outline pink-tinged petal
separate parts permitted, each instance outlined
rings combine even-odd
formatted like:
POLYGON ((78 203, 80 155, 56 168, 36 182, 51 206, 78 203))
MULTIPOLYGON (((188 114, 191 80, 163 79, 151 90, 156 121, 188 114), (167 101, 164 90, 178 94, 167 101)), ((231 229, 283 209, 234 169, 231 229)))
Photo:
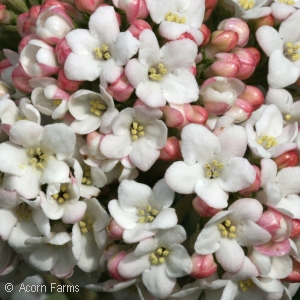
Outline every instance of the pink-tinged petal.
POLYGON ((300 71, 298 67, 297 67, 283 55, 282 50, 275 50, 271 55, 269 59, 269 72, 267 77, 268 81, 270 87, 275 88, 283 88, 296 82, 299 76, 300 71))
POLYGON ((126 211, 135 212, 139 209, 145 209, 146 206, 149 205, 149 200, 151 201, 154 197, 153 193, 150 187, 144 184, 139 183, 132 180, 124 180, 120 185, 118 190, 118 194, 119 202, 120 207, 126 211))
POLYGON ((277 166, 275 162, 273 160, 269 159, 263 159, 260 161, 261 167, 261 184, 262 186, 269 182, 271 183, 275 183, 276 181, 277 170, 277 166))
POLYGON ((108 205, 108 208, 111 215, 119 225, 123 228, 128 230, 133 229, 136 225, 139 218, 139 217, 136 212, 129 212, 122 209, 119 204, 119 201, 115 200, 111 200, 108 205))
POLYGON ((174 191, 169 188, 166 184, 165 180, 164 179, 160 179, 154 186, 153 189, 154 199, 153 203, 160 206, 160 207, 165 208, 170 207, 173 202, 175 194, 174 191))
POLYGON ((146 139, 146 137, 142 137, 132 143, 133 148, 130 154, 129 153, 129 157, 132 163, 139 169, 143 171, 145 171, 149 170, 158 158, 161 152, 157 149, 153 149, 153 148, 148 146, 146 139))
POLYGON ((212 160, 215 153, 219 153, 221 150, 221 146, 217 136, 216 136, 204 126, 196 124, 189 124, 183 128, 182 133, 182 147, 181 149, 184 160, 188 165, 192 165, 198 162, 203 165, 203 171, 201 172, 204 176, 205 164, 210 162, 212 160), (204 138, 194 139, 195 136, 203 137, 204 138))
POLYGON ((5 241, 8 239, 14 227, 18 221, 18 219, 15 212, 11 210, 4 209, 0 209, 0 237, 5 241))
POLYGON ((290 256, 288 255, 284 255, 286 256, 277 257, 273 257, 272 262, 270 273, 269 272, 268 277, 276 279, 283 279, 287 277, 292 272, 293 266, 292 260, 290 256))
POLYGON ((222 179, 219 184, 220 188, 224 190, 224 191, 233 192, 249 187, 255 180, 256 176, 256 172, 252 166, 248 161, 249 160, 239 157, 232 157, 227 163, 224 168, 224 169, 220 171, 220 176, 222 179))
POLYGON ((132 150, 131 139, 129 132, 123 135, 114 135, 110 134, 105 136, 102 141, 100 145, 100 150, 103 154, 104 155, 109 158, 122 158, 128 156, 132 150))
POLYGON ((28 157, 26 149, 23 148, 17 145, 10 142, 5 142, 0 145, 0 168, 1 172, 15 175, 19 176, 23 176, 27 173, 28 165, 28 157))
POLYGON ((145 239, 141 241, 140 241, 136 248, 135 247, 134 253, 136 256, 140 256, 154 252, 157 248, 157 245, 154 239, 152 238, 147 238, 149 239, 145 239))
POLYGON ((196 193, 205 203, 214 208, 223 208, 227 207, 228 203, 227 204, 228 197, 229 197, 227 192, 222 189, 221 186, 222 181, 218 180, 218 178, 212 179, 203 178, 203 179, 197 181, 195 187, 195 191, 196 193))
POLYGON ((299 194, 300 192, 300 167, 296 166, 298 167, 292 167, 284 168, 278 172, 277 177, 277 184, 281 191, 282 195, 282 197, 285 197, 291 194, 299 194))
POLYGON ((169 277, 166 273, 166 264, 159 264, 161 265, 156 265, 149 269, 144 272, 143 271, 142 279, 145 286, 152 296, 157 297, 157 298, 162 299, 168 297, 171 293, 176 283, 176 279, 174 278, 169 277))
POLYGON ((126 243, 135 243, 143 240, 153 236, 157 233, 158 229, 146 230, 145 228, 145 224, 143 223, 136 223, 136 226, 132 229, 129 230, 125 229, 123 233, 123 238, 126 243))
POLYGON ((60 123, 55 123, 57 124, 46 125, 43 130, 41 145, 46 149, 52 154, 56 154, 57 160, 62 160, 69 156, 74 150, 76 141, 76 136, 73 130, 68 126, 64 124, 60 123))
POLYGON ((245 259, 245 255, 243 250, 239 245, 235 239, 223 238, 221 238, 219 242, 220 244, 220 248, 216 253, 216 257, 219 262, 225 271, 232 273, 238 272, 242 267, 245 259))
POLYGON ((159 46, 157 39, 155 35, 151 30, 147 29, 143 30, 139 37, 139 41, 141 42, 139 51, 139 55, 138 59, 141 64, 146 67, 152 67, 159 63, 161 59, 160 55, 159 46))
POLYGON ((169 103, 176 104, 183 104, 192 102, 196 101, 199 97, 199 88, 195 78, 191 72, 187 69, 180 69, 178 68, 172 72, 168 72, 163 78, 160 82, 161 89, 165 98, 169 103))
POLYGON ((262 254, 263 254, 270 257, 281 256, 283 256, 289 253, 291 249, 291 247, 289 239, 287 239, 282 242, 273 242, 271 241, 265 244, 257 246, 254 246, 254 249, 262 254))
POLYGON ((133 278, 141 274, 142 273, 151 266, 150 259, 150 253, 142 256, 135 256, 133 252, 132 252, 128 254, 119 262, 118 269, 120 275, 125 278, 133 278))
POLYGON ((170 253, 166 259, 167 266, 166 269, 166 273, 169 277, 173 278, 182 277, 191 273, 192 267, 192 262, 190 257, 186 249, 181 245, 175 245, 168 249, 170 253))
POLYGON ((90 53, 84 56, 82 55, 78 55, 74 53, 70 53, 65 63, 64 68, 65 76, 70 80, 74 80, 79 81, 84 80, 93 81, 97 79, 100 75, 101 69, 101 60, 97 59, 90 53), (80 70, 80 72, 77 71, 80 70))
POLYGON ((212 224, 212 225, 204 227, 203 229, 198 236, 194 246, 195 250, 198 254, 205 255, 213 253, 219 250, 220 248, 219 240, 221 239, 221 235, 219 229, 218 229, 216 224, 212 224))
POLYGON ((272 136, 276 138, 281 134, 283 126, 283 120, 282 115, 280 111, 277 107, 276 105, 272 104, 268 106, 267 106, 264 111, 263 111, 261 116, 255 125, 257 134, 260 137, 265 136, 263 135, 272 136))
POLYGON ((179 193, 188 194, 193 193, 195 189, 196 184, 199 179, 204 176, 204 171, 201 165, 197 164, 190 166, 185 163, 185 162, 179 161, 172 164, 167 170, 165 176, 165 180, 168 186, 175 191, 179 193))
POLYGON ((43 127, 33 122, 32 122, 25 120, 20 120, 12 126, 9 133, 11 141, 16 144, 21 145, 25 148, 27 148, 36 147, 39 143, 41 138, 42 130, 43 132, 43 127))
POLYGON ((86 209, 86 203, 82 201, 77 201, 79 202, 67 203, 64 206, 64 213, 62 217, 62 221, 66 224, 73 224, 81 220, 85 213, 86 209))
POLYGON ((50 271, 52 267, 56 264, 59 258, 59 257, 58 253, 54 251, 54 246, 46 244, 45 245, 41 245, 41 246, 34 249, 29 256, 29 261, 33 266, 39 270, 44 271, 50 271))
POLYGON ((267 231, 252 221, 248 220, 246 220, 236 225, 236 233, 237 239, 240 245, 243 246, 251 246, 260 245, 268 242, 271 238, 271 236, 268 231, 267 231))
POLYGON ((117 34, 120 32, 116 15, 116 13, 113 6, 100 6, 91 16, 89 22, 89 28, 92 35, 94 37, 101 40, 104 43, 111 43, 117 34))
POLYGON ((273 27, 269 26, 261 26, 256 32, 256 37, 261 47, 266 54, 268 56, 269 56, 276 50, 283 50, 283 42, 279 35, 279 34, 273 27))
POLYGON ((161 229, 165 229, 173 227, 177 224, 178 220, 176 213, 174 208, 165 208, 164 210, 163 208, 151 223, 146 224, 145 228, 146 230, 161 229))
POLYGON ((132 34, 128 31, 127 31, 119 34, 118 34, 114 47, 112 51, 112 55, 114 58, 115 62, 117 66, 124 66, 133 55, 137 52, 139 45, 140 44, 138 40, 132 36, 132 34))
POLYGON ((69 180, 69 173, 70 171, 68 166, 65 162, 56 160, 53 156, 50 156, 48 160, 47 159, 46 164, 40 178, 40 182, 43 184, 47 183, 48 184, 55 183, 68 182, 69 180))
POLYGON ((234 211, 232 215, 234 216, 234 219, 238 222, 246 220, 250 220, 254 222, 257 222, 261 217, 263 210, 261 203, 259 203, 256 199, 248 198, 243 198, 245 199, 240 199, 236 201, 231 205, 230 205, 228 209, 234 211))
POLYGON ((166 99, 162 91, 161 86, 158 82, 150 81, 148 78, 145 82, 140 82, 136 88, 136 95, 147 105, 153 107, 161 107, 165 106, 166 102, 166 99))
POLYGON ((59 252, 59 256, 57 261, 53 268, 51 269, 51 273, 54 275, 58 278, 69 278, 73 273, 73 269, 76 263, 72 253, 69 247, 67 246, 62 246, 64 247, 59 247, 58 252, 59 252))

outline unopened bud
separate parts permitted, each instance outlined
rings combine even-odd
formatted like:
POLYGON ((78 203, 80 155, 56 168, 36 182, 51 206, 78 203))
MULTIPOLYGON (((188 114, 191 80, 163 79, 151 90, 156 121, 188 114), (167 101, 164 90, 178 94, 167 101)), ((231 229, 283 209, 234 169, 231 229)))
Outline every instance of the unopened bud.
POLYGON ((294 239, 299 238, 300 236, 300 220, 298 219, 292 219, 292 230, 290 234, 289 238, 294 239))
POLYGON ((274 26, 274 18, 272 14, 265 16, 260 18, 254 19, 248 21, 249 26, 253 32, 257 31, 259 28, 265 25, 272 27, 274 26))
POLYGON ((203 36, 203 40, 201 45, 198 47, 203 47, 207 45, 209 41, 210 37, 210 30, 203 22, 200 28, 200 30, 203 36))
POLYGON ((204 202, 201 198, 197 196, 197 197, 193 199, 192 203, 193 207, 198 215, 202 217, 209 217, 213 216, 219 212, 220 212, 220 209, 218 209, 211 207, 204 202))
POLYGON ((299 161, 299 157, 297 152, 296 150, 292 150, 287 152, 286 152, 279 156, 273 159, 275 162, 277 166, 278 170, 280 170, 286 167, 292 167, 297 166, 299 161))
POLYGON ((246 100, 238 98, 230 109, 224 113, 224 115, 229 116, 233 118, 235 123, 239 123, 247 121, 251 116, 253 111, 251 104, 249 104, 246 100))
POLYGON ((182 156, 180 148, 180 144, 177 138, 173 136, 168 138, 167 139, 165 146, 160 150, 160 154, 159 159, 166 161, 172 161, 177 160, 182 158, 182 156))
POLYGON ((208 19, 216 5, 217 5, 217 0, 205 0, 205 9, 204 20, 202 21, 206 21, 208 19))
POLYGON ((118 270, 118 266, 120 262, 127 254, 127 252, 126 251, 122 251, 114 255, 110 258, 108 262, 107 267, 108 272, 111 277, 117 280, 122 281, 127 280, 120 275, 118 270))
POLYGON ((152 30, 152 29, 151 25, 147 22, 141 19, 137 19, 137 20, 132 21, 130 27, 129 26, 128 31, 132 33, 132 34, 135 38, 139 39, 139 36, 142 31, 146 29, 152 30))
POLYGON ((249 187, 239 191, 238 194, 245 198, 246 198, 250 197, 253 192, 257 192, 259 189, 261 185, 261 181, 260 176, 261 178, 261 172, 259 168, 257 166, 253 165, 252 166, 256 172, 256 176, 255 180, 249 187))
POLYGON ((114 219, 111 219, 107 227, 107 232, 108 238, 110 238, 112 240, 120 240, 122 238, 124 229, 118 224, 117 223, 114 219))
POLYGON ((240 93, 239 98, 241 98, 247 101, 252 105, 253 111, 254 111, 261 107, 261 106, 264 102, 264 96, 261 90, 254 86, 246 85, 246 87, 245 91, 241 94, 240 93))
POLYGON ((191 256, 192 264, 192 270, 190 274, 193 277, 197 279, 206 278, 210 276, 216 272, 217 268, 217 266, 215 262, 212 254, 204 255, 202 255, 195 253, 191 256))
POLYGON ((290 274, 290 275, 283 279, 283 281, 286 281, 292 283, 299 283, 300 281, 300 262, 294 258, 292 257, 291 256, 293 264, 292 270, 290 274))
POLYGON ((243 80, 244 80, 248 78, 252 75, 255 70, 257 59, 253 53, 246 48, 234 48, 231 52, 237 55, 241 63, 239 71, 237 75, 236 74, 236 78, 243 80))

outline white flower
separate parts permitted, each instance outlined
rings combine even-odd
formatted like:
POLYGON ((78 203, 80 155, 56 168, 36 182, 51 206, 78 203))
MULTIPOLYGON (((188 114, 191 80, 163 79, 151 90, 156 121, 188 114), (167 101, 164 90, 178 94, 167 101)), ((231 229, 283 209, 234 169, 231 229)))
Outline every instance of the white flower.
POLYGON ((110 200, 108 207, 111 215, 120 226, 125 229, 123 233, 123 238, 126 243, 134 243, 155 235, 159 229, 165 229, 173 227, 177 224, 177 217, 174 209, 170 207, 173 201, 174 193, 171 189, 167 187, 163 179, 155 184, 152 192, 151 188, 143 184, 128 180, 123 180, 118 189, 118 200, 110 200))
POLYGON ((185 126, 182 132, 182 154, 185 162, 180 161, 173 163, 166 172, 165 177, 166 183, 175 191, 180 193, 189 194, 194 192, 211 207, 219 208, 223 208, 227 206, 228 192, 234 192, 249 186, 254 182, 256 174, 253 168, 247 160, 243 158, 247 145, 247 136, 243 127, 235 125, 224 130, 217 136, 215 135, 204 126, 195 124, 190 124, 185 126))
POLYGON ((300 1, 298 0, 274 0, 272 4, 271 3, 272 14, 275 18, 280 20, 284 20, 288 17, 298 9, 300 8, 300 1))
POLYGON ((217 259, 225 271, 232 273, 238 272, 242 267, 244 263, 245 257, 244 251, 241 246, 251 246, 263 244, 267 242, 271 239, 271 235, 264 229, 255 223, 261 218, 263 210, 262 206, 256 199, 248 198, 236 200, 232 205, 228 207, 228 211, 222 211, 213 216, 206 224, 198 236, 195 245, 195 250, 198 254, 205 255, 215 253, 217 259))
POLYGON ((198 85, 190 70, 195 60, 197 53, 197 47, 195 43, 188 39, 174 41, 167 43, 160 49, 156 36, 151 30, 146 29, 142 31, 139 37, 141 44, 138 59, 133 59, 128 62, 125 69, 126 75, 129 81, 136 89, 136 95, 146 104, 153 107, 161 107, 165 105, 167 101, 174 104, 183 104, 192 102, 197 100, 199 92, 198 85))
POLYGON ((286 152, 297 148, 297 144, 294 141, 298 132, 298 123, 296 122, 283 126, 283 118, 281 113, 277 106, 273 104, 270 104, 263 110, 257 121, 253 120, 247 122, 245 127, 248 137, 248 144, 251 150, 256 156, 264 158, 278 157, 280 155, 286 152))
POLYGON ((270 87, 275 88, 283 88, 294 83, 298 79, 300 72, 300 28, 299 26, 300 10, 298 10, 280 24, 278 33, 273 27, 265 26, 260 27, 256 32, 256 37, 259 44, 269 58, 269 65, 268 82, 270 87))
POLYGON ((72 51, 67 58, 64 66, 64 70, 67 78, 73 80, 86 80, 93 81, 99 77, 102 85, 106 87, 108 83, 112 83, 123 73, 123 67, 131 57, 137 52, 139 44, 138 40, 134 38, 129 31, 124 32, 120 32, 115 10, 112 6, 100 6, 91 16, 89 22, 89 30, 83 29, 77 29, 70 32, 66 35, 66 40, 72 51))
POLYGON ((181 35, 185 33, 189 33, 192 37, 198 46, 202 43, 203 37, 201 32, 199 29, 202 23, 204 15, 205 5, 203 0, 193 0, 189 1, 183 0, 146 0, 148 10, 152 19, 155 23, 160 24, 159 29, 160 35, 169 40, 174 40, 178 39, 181 35))
POLYGON ((165 298, 170 295, 176 283, 176 278, 188 275, 192 269, 192 263, 186 249, 181 244, 186 238, 186 233, 182 226, 178 225, 170 229, 161 230, 152 238, 145 239, 138 244, 134 251, 126 255, 120 262, 118 266, 118 270, 121 276, 125 278, 133 278, 141 274, 142 274, 142 281, 151 295, 160 299, 165 298))
POLYGON ((147 171, 159 157, 160 151, 165 145, 167 137, 167 128, 164 122, 158 119, 162 116, 162 112, 160 109, 148 107, 144 105, 139 105, 132 108, 127 108, 121 111, 112 124, 112 134, 109 134, 104 137, 100 145, 100 150, 105 157, 112 159, 119 159, 129 156, 130 161, 139 169, 143 171, 147 171))

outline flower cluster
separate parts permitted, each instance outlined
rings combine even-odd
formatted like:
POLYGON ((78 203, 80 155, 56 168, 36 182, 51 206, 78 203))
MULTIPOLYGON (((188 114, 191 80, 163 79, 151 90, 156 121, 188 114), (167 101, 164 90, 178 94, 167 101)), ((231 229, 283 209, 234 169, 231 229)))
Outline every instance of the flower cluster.
POLYGON ((298 1, 236 0, 37 0, 33 1, 1 0, 0 5, 0 42, 4 45, 0 55, 0 281, 19 284, 29 276, 49 272, 59 279, 66 279, 88 289, 103 293, 110 299, 220 299, 224 300, 253 299, 287 300, 294 296, 300 284, 300 97, 300 13, 298 1), (6 32, 15 32, 10 42, 6 32))

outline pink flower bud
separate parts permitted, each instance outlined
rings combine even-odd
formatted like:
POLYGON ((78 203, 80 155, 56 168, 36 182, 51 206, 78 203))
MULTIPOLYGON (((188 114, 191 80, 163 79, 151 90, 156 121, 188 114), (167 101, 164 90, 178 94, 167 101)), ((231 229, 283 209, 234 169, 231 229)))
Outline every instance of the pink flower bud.
POLYGON ((148 14, 149 14, 145 0, 113 0, 113 4, 118 8, 125 11, 126 13, 127 18, 129 22, 130 23, 137 19, 143 19, 147 18, 148 14))
POLYGON ((300 236, 300 220, 298 219, 292 219, 292 230, 290 234, 289 238, 294 239, 299 238, 300 236))
POLYGON ((256 60, 256 66, 259 64, 261 56, 259 50, 257 48, 253 47, 247 47, 246 49, 250 51, 255 56, 256 60))
POLYGON ((201 45, 198 47, 203 47, 207 45, 209 41, 210 37, 210 30, 203 22, 202 24, 199 30, 200 30, 203 36, 203 41, 201 45))
POLYGON ((229 52, 235 47, 236 47, 238 40, 238 35, 236 32, 229 30, 222 30, 218 31, 215 31, 211 34, 209 43, 205 46, 205 52, 207 57, 212 58, 214 57, 216 53, 223 52, 229 52))
POLYGON ((216 29, 221 30, 230 30, 236 32, 238 35, 238 39, 237 46, 240 47, 244 47, 247 43, 249 39, 250 31, 248 24, 244 21, 238 18, 229 18, 231 19, 226 19, 221 22, 216 29))
POLYGON ((211 14, 217 3, 217 0, 205 0, 205 9, 204 20, 202 21, 206 21, 209 17, 211 14))
POLYGON ((261 175, 261 171, 257 166, 253 165, 252 166, 256 172, 256 176, 255 180, 249 187, 239 191, 238 194, 245 198, 247 198, 251 196, 251 193, 256 192, 258 191, 261 185, 261 178, 260 180, 261 175))
POLYGON ((84 81, 74 81, 70 80, 66 77, 63 69, 60 69, 58 73, 58 84, 57 82, 58 87, 69 92, 74 92, 78 90, 80 85, 84 81))
POLYGON ((18 50, 20 54, 21 52, 24 48, 29 42, 30 40, 37 39, 37 37, 35 33, 31 34, 29 34, 24 37, 23 37, 18 46, 18 50))
POLYGON ((130 31, 135 38, 139 39, 139 36, 141 32, 145 29, 153 30, 152 29, 152 27, 146 21, 139 19, 132 21, 130 27, 129 26, 128 31, 130 31))
POLYGON ((257 110, 264 102, 264 96, 261 90, 254 86, 246 85, 246 87, 245 91, 241 94, 240 93, 239 98, 241 98, 247 101, 252 105, 253 109, 253 111, 257 110))
POLYGON ((216 272, 217 268, 217 266, 215 262, 212 254, 204 255, 202 255, 195 253, 191 256, 192 264, 192 270, 190 274, 193 277, 197 279, 206 278, 210 276, 216 272))
POLYGON ((7 68, 12 66, 11 62, 7 59, 2 59, 4 60, 0 61, 0 76, 1 74, 1 73, 5 71, 7 68))
POLYGON ((53 6, 56 6, 62 8, 60 9, 64 9, 64 7, 62 2, 57 0, 46 0, 41 6, 41 11, 49 8, 53 6))
POLYGON ((171 161, 178 160, 182 158, 182 156, 180 148, 180 144, 177 138, 173 136, 174 137, 171 137, 167 138, 166 145, 160 150, 160 154, 159 159, 166 161, 171 161))
POLYGON ((106 1, 104 0, 75 0, 75 5, 78 10, 82 12, 85 12, 91 14, 102 4, 106 1))
POLYGON ((55 51, 57 55, 57 59, 59 64, 64 65, 65 62, 69 54, 72 52, 65 39, 66 38, 62 38, 57 44, 55 48, 55 51))
POLYGON ((12 80, 15 87, 21 92, 26 94, 27 93, 31 93, 33 89, 32 86, 31 88, 28 81, 32 78, 26 74, 20 66, 16 66, 12 72, 12 80))
POLYGON ((202 217, 209 217, 213 216, 220 211, 222 210, 218 209, 208 206, 201 198, 197 196, 197 197, 193 199, 192 203, 193 207, 198 215, 202 217))
POLYGON ((299 161, 299 157, 297 151, 293 150, 286 152, 279 156, 273 159, 275 162, 277 166, 278 170, 280 170, 286 167, 292 167, 297 166, 299 161))
POLYGON ((129 99, 134 90, 133 86, 130 84, 125 74, 125 72, 123 72, 117 80, 111 84, 110 84, 106 90, 114 99, 120 102, 123 102, 129 99))
POLYGON ((239 123, 247 121, 251 116, 253 111, 251 104, 249 104, 246 100, 238 98, 230 109, 224 113, 224 115, 229 116, 231 116, 234 120, 234 122, 239 123))
POLYGON ((292 222, 290 218, 286 216, 284 216, 280 213, 275 210, 268 209, 270 210, 264 211, 261 217, 258 221, 257 224, 269 232, 272 236, 272 241, 277 242, 281 242, 288 238, 290 234, 292 226, 292 222))
POLYGON ((120 262, 127 254, 127 252, 126 251, 122 251, 114 255, 110 258, 108 262, 107 267, 108 272, 111 277, 117 280, 122 281, 126 280, 119 274, 118 270, 118 266, 120 262))
POLYGON ((106 261, 108 261, 111 257, 119 252, 123 249, 121 245, 119 244, 111 243, 113 244, 109 244, 104 250, 104 253, 103 254, 106 261))
POLYGON ((292 283, 299 283, 300 281, 300 262, 293 257, 291 257, 292 259, 293 264, 293 268, 290 274, 290 275, 283 279, 283 281, 286 281, 292 283))
POLYGON ((239 72, 241 64, 239 59, 238 56, 232 53, 217 53, 215 56, 216 60, 212 65, 205 70, 204 74, 206 78, 212 77, 215 76, 220 76, 228 78, 232 77, 236 77, 236 76, 239 72))
POLYGON ((0 23, 5 24, 9 24, 9 23, 11 19, 11 13, 6 9, 6 5, 0 3, 0 23))
POLYGON ((273 27, 274 25, 274 18, 272 14, 269 15, 255 19, 249 20, 248 23, 250 27, 253 32, 257 31, 261 26, 267 25, 273 27))
POLYGON ((118 240, 122 239, 124 229, 120 226, 117 223, 114 219, 111 219, 107 227, 107 233, 108 237, 112 240, 118 240))
POLYGON ((208 117, 208 113, 207 112, 203 107, 196 105, 192 105, 188 104, 180 105, 171 104, 170 106, 166 106, 161 108, 161 109, 164 113, 166 120, 166 125, 169 127, 181 129, 186 125, 190 123, 202 124, 203 125, 206 121, 208 117))
POLYGON ((252 75, 255 70, 257 60, 254 54, 246 48, 234 48, 231 52, 237 55, 241 63, 241 65, 238 73, 235 77, 242 80, 244 80, 248 78, 252 75))

